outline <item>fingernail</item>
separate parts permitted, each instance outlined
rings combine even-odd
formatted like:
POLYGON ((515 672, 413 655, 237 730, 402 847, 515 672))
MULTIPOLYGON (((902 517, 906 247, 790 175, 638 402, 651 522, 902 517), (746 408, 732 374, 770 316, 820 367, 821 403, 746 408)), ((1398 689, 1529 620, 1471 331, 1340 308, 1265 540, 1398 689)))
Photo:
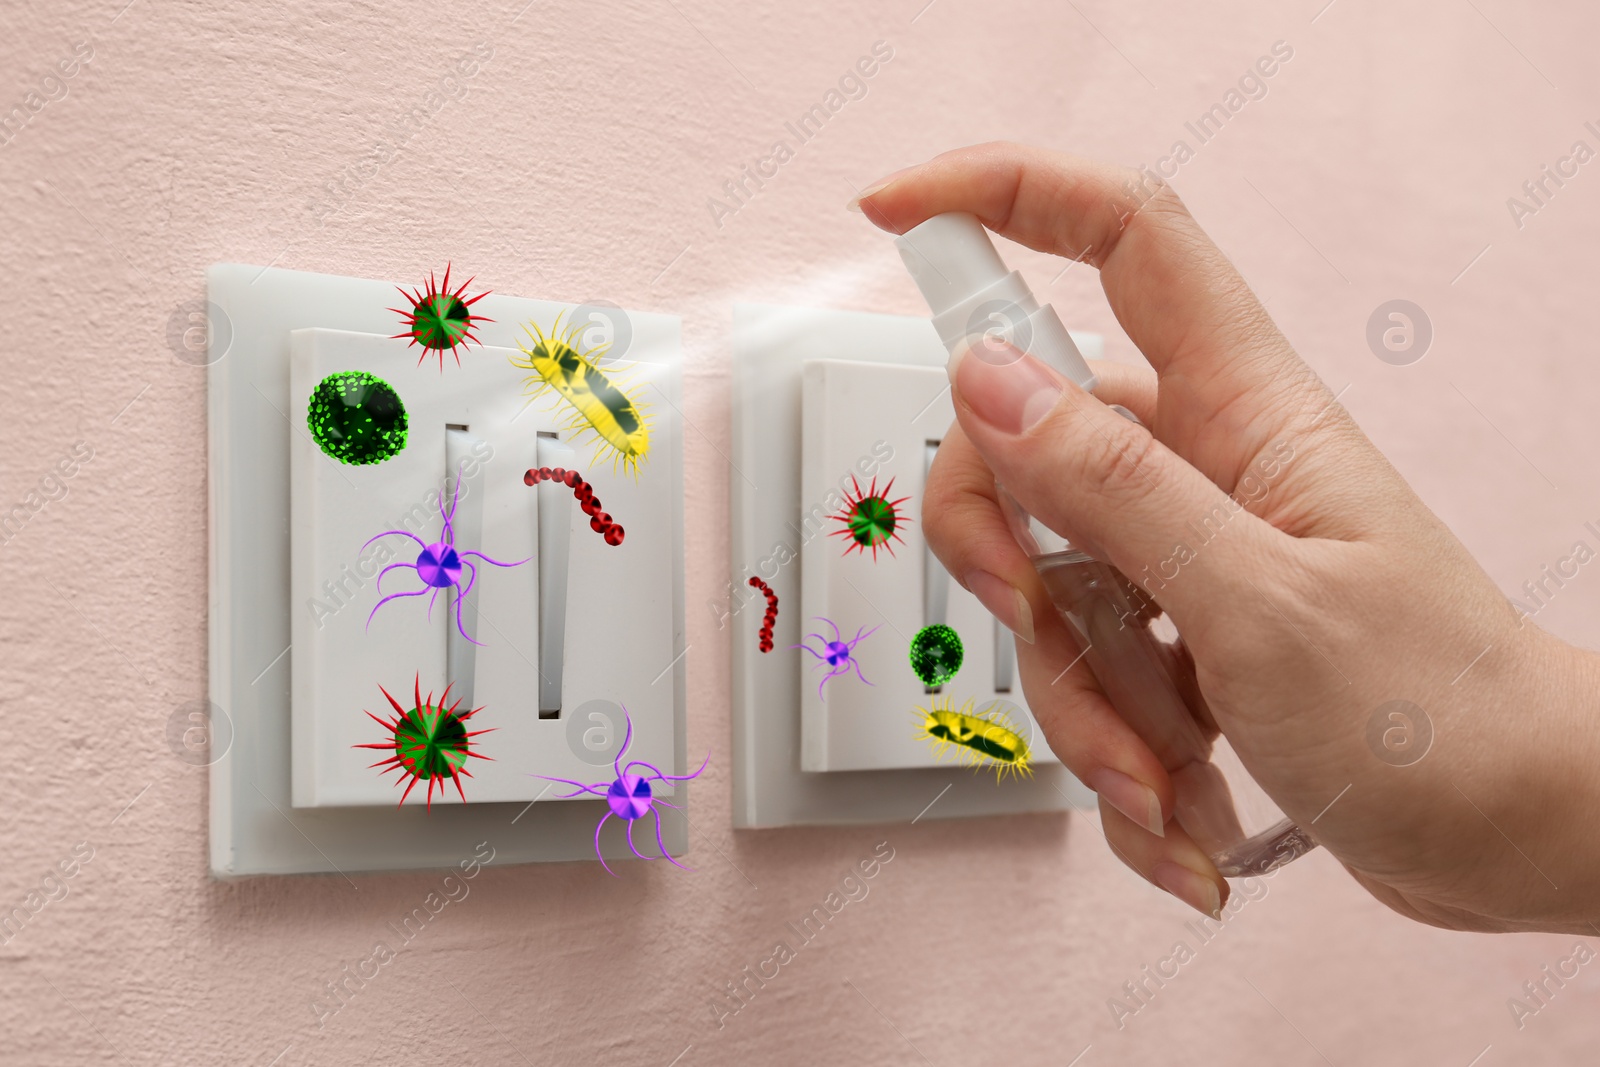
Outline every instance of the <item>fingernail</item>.
POLYGON ((1167 861, 1157 864, 1151 873, 1157 884, 1166 891, 1203 914, 1217 920, 1221 920, 1221 900, 1215 882, 1174 862, 1167 861))
POLYGON ((1154 790, 1128 775, 1109 767, 1102 767, 1089 775, 1084 781, 1088 786, 1125 816, 1158 837, 1164 837, 1164 822, 1159 799, 1154 790))
POLYGON ((951 349, 946 368, 948 379, 953 389, 961 367, 967 356, 969 345, 964 341, 951 349))
POLYGON ((861 201, 880 192, 911 168, 902 168, 879 179, 866 187, 847 203, 847 210, 861 212, 861 201))
POLYGON ((977 570, 967 574, 963 583, 980 601, 991 614, 1023 641, 1032 644, 1035 640, 1034 626, 1030 605, 1021 591, 988 571, 977 570))
POLYGON ((981 420, 1004 433, 1020 434, 1038 423, 1052 410, 1062 394, 1061 381, 1039 361, 1002 342, 981 341, 979 348, 968 342, 956 347, 946 367, 956 393, 981 420))

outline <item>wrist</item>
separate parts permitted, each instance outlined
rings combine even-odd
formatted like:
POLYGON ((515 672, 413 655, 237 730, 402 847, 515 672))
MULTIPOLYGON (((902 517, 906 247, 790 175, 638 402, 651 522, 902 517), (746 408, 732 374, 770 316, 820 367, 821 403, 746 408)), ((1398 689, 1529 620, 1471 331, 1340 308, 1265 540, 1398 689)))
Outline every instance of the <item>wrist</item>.
POLYGON ((1588 935, 1597 934, 1595 922, 1600 919, 1600 838, 1596 832, 1596 812, 1600 810, 1600 729, 1600 656, 1542 633, 1549 667, 1545 688, 1548 705, 1539 732, 1528 737, 1524 757, 1532 767, 1548 766, 1551 773, 1537 776, 1536 806, 1544 812, 1548 826, 1544 849, 1553 866, 1565 873, 1549 872, 1558 885, 1563 903, 1557 914, 1565 929, 1588 935))
POLYGON ((1499 769, 1492 810, 1484 801, 1483 818, 1495 825, 1488 855, 1499 855, 1503 871, 1522 871, 1510 884, 1521 888, 1508 895, 1510 925, 1594 935, 1600 911, 1600 841, 1596 834, 1595 812, 1600 809, 1600 739, 1595 711, 1600 698, 1600 655, 1575 647, 1532 627, 1516 667, 1499 680, 1501 727, 1490 734, 1504 738, 1506 756, 1487 755, 1499 769))

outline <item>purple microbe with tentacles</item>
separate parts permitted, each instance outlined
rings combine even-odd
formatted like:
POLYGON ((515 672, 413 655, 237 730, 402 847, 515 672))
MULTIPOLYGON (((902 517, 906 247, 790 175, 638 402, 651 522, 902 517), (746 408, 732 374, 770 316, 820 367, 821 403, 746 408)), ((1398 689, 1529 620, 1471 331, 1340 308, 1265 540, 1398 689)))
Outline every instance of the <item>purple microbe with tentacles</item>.
POLYGON ((816 617, 818 621, 826 623, 832 631, 834 639, 830 640, 820 633, 807 634, 807 639, 816 638, 822 646, 821 652, 812 648, 806 642, 789 647, 803 649, 819 660, 818 666, 826 665, 829 669, 827 674, 818 685, 819 698, 824 699, 823 688, 828 680, 853 671, 864 684, 873 685, 861 673, 859 663, 854 656, 855 647, 879 627, 863 631, 859 628, 854 638, 846 641, 835 623, 825 617, 816 617))
POLYGON ((457 550, 452 522, 459 499, 461 478, 459 472, 448 510, 442 512, 443 525, 439 541, 429 544, 407 530, 389 530, 374 536, 363 545, 363 549, 384 537, 396 535, 408 537, 422 547, 414 563, 395 562, 383 568, 375 583, 380 595, 383 576, 395 569, 413 569, 425 586, 420 590, 383 595, 368 616, 367 627, 383 604, 395 599, 432 594, 428 607, 429 619, 440 592, 448 588, 454 598, 454 611, 457 628, 463 638, 475 645, 483 645, 466 633, 462 617, 463 601, 476 582, 477 568, 466 557, 473 557, 499 567, 519 566, 529 560, 508 563, 496 560, 474 550, 457 550), (465 587, 460 583, 464 572, 468 575, 465 587))
POLYGON ((576 781, 540 775, 535 777, 575 787, 575 792, 563 795, 557 799, 569 799, 587 794, 605 797, 609 809, 597 825, 594 841, 597 857, 609 875, 617 876, 606 863, 600 848, 600 833, 607 820, 615 816, 627 823, 627 841, 633 856, 646 860, 664 858, 681 869, 692 870, 671 857, 662 839, 660 815, 654 806, 661 805, 681 810, 679 806, 654 796, 650 781, 679 782, 693 780, 704 771, 709 761, 709 753, 697 771, 685 776, 666 775, 650 763, 637 760, 622 763, 632 737, 631 717, 624 711, 627 727, 624 741, 614 761, 615 780, 588 785, 576 781), (639 852, 632 839, 634 823, 648 814, 655 816, 655 832, 661 856, 648 856, 639 852), (650 772, 647 776, 635 773, 634 768, 642 768, 650 772))

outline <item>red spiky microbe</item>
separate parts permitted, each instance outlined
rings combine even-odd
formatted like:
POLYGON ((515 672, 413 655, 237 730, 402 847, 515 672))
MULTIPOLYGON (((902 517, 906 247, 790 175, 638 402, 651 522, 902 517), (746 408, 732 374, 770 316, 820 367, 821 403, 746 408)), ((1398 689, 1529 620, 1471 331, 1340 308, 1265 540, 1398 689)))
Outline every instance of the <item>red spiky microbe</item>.
POLYGON ((449 285, 451 267, 448 263, 442 285, 436 283, 431 271, 425 291, 408 292, 403 288, 397 287, 411 305, 410 310, 389 308, 401 316, 407 328, 405 332, 392 336, 397 339, 410 337, 412 345, 422 345, 423 352, 419 359, 419 366, 431 350, 438 355, 441 373, 443 369, 443 355, 448 349, 460 365, 458 347, 469 342, 481 345, 481 340, 472 332, 478 323, 495 321, 470 312, 470 306, 489 294, 488 290, 467 300, 464 295, 473 278, 452 292, 449 285))
POLYGON ((878 548, 882 547, 894 556, 891 540, 903 543, 898 530, 912 521, 897 509, 911 498, 888 499, 894 483, 893 477, 881 492, 877 490, 875 477, 866 493, 862 492, 853 474, 851 480, 853 491, 846 494, 845 510, 827 517, 841 523, 844 528, 830 532, 830 536, 841 536, 850 539, 843 554, 847 556, 853 551, 871 550, 875 561, 878 548))
POLYGON ((460 777, 473 777, 464 767, 467 758, 492 759, 471 750, 471 739, 493 729, 469 731, 465 725, 481 708, 460 712, 461 700, 449 705, 449 685, 437 703, 431 691, 425 702, 420 693, 420 674, 414 682, 414 705, 406 710, 380 684, 380 688, 397 715, 392 722, 365 712, 393 736, 389 742, 357 745, 351 747, 391 751, 395 754, 370 766, 398 772, 401 780, 411 777, 399 802, 402 806, 417 781, 428 780, 427 806, 430 811, 433 786, 438 781, 443 795, 443 779, 450 778, 465 803, 460 777))

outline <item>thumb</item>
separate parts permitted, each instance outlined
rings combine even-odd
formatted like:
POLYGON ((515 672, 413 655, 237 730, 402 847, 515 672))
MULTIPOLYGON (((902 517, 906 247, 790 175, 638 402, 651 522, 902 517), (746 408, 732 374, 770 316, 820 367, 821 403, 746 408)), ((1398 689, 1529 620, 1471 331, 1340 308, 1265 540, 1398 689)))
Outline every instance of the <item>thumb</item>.
POLYGON ((1004 487, 1037 519, 1095 557, 1114 565, 1176 616, 1200 610, 1237 591, 1244 568, 1258 565, 1279 533, 1159 441, 1143 425, 1126 418, 1033 357, 1005 343, 981 340, 957 350, 949 363, 957 417, 962 428, 1004 487))

